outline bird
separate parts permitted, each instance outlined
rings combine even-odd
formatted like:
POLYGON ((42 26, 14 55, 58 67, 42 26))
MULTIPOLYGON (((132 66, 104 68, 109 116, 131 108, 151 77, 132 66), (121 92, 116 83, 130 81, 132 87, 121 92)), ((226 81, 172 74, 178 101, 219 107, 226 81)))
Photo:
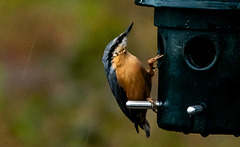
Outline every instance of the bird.
POLYGON ((127 46, 127 38, 132 28, 133 22, 127 29, 126 31, 122 33, 111 41, 106 47, 104 51, 102 60, 104 67, 105 73, 107 77, 109 85, 114 96, 121 110, 134 125, 137 132, 139 135, 139 126, 143 130, 145 130, 146 135, 147 139, 150 135, 150 127, 149 123, 146 118, 146 114, 147 110, 145 109, 129 109, 126 107, 126 103, 128 100, 143 101, 147 100, 154 104, 155 100, 149 96, 150 94, 152 86, 152 78, 154 74, 154 70, 156 67, 152 64, 164 55, 158 55, 155 57, 148 60, 149 70, 146 70, 140 60, 129 52, 126 48, 127 46))

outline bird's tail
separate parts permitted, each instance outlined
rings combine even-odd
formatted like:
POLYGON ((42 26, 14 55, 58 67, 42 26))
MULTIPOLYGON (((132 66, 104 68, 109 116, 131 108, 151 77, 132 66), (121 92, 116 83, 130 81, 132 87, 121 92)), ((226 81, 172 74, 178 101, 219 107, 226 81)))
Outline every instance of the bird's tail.
POLYGON ((138 125, 137 123, 134 123, 135 128, 138 134, 139 134, 139 130, 138 125))
POLYGON ((146 135, 147 139, 150 135, 150 126, 147 120, 145 120, 145 123, 143 125, 144 130, 145 130, 146 135))
POLYGON ((139 124, 135 123, 134 126, 135 124, 135 128, 138 134, 139 134, 139 130, 138 125, 141 129, 145 130, 146 136, 147 138, 150 137, 150 126, 147 120, 145 118, 145 122, 143 124, 139 124))

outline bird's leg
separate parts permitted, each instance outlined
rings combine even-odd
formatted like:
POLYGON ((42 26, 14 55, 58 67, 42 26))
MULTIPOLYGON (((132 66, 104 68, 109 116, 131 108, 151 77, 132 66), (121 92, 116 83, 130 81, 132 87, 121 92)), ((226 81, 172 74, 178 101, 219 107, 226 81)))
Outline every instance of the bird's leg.
POLYGON ((154 71, 153 70, 158 67, 156 65, 155 67, 153 66, 154 62, 155 62, 162 57, 164 56, 162 55, 158 54, 160 55, 158 55, 148 60, 149 68, 149 73, 153 76, 154 75, 154 71))
POLYGON ((151 97, 150 97, 145 100, 149 101, 151 103, 152 109, 156 114, 157 112, 156 106, 157 108, 156 100, 151 97))

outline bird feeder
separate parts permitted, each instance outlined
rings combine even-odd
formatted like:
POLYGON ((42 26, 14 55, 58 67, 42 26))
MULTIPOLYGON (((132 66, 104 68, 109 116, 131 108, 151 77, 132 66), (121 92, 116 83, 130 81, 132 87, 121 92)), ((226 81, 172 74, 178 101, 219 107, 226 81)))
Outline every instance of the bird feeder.
POLYGON ((143 6, 147 6, 154 7, 154 25, 158 27, 158 53, 165 55, 158 63, 158 101, 161 102, 157 115, 157 122, 159 127, 163 129, 188 133, 200 133, 203 137, 212 134, 232 134, 236 136, 240 136, 240 42, 240 0, 171 0, 135 0, 135 4, 143 6))

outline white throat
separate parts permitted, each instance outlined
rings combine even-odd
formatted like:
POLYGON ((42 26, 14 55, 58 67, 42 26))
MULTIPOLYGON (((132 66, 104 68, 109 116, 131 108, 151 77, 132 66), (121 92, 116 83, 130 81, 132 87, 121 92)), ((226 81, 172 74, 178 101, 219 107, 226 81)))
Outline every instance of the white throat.
POLYGON ((119 45, 119 46, 123 46, 121 47, 126 48, 127 44, 127 37, 124 37, 122 41, 119 45))

